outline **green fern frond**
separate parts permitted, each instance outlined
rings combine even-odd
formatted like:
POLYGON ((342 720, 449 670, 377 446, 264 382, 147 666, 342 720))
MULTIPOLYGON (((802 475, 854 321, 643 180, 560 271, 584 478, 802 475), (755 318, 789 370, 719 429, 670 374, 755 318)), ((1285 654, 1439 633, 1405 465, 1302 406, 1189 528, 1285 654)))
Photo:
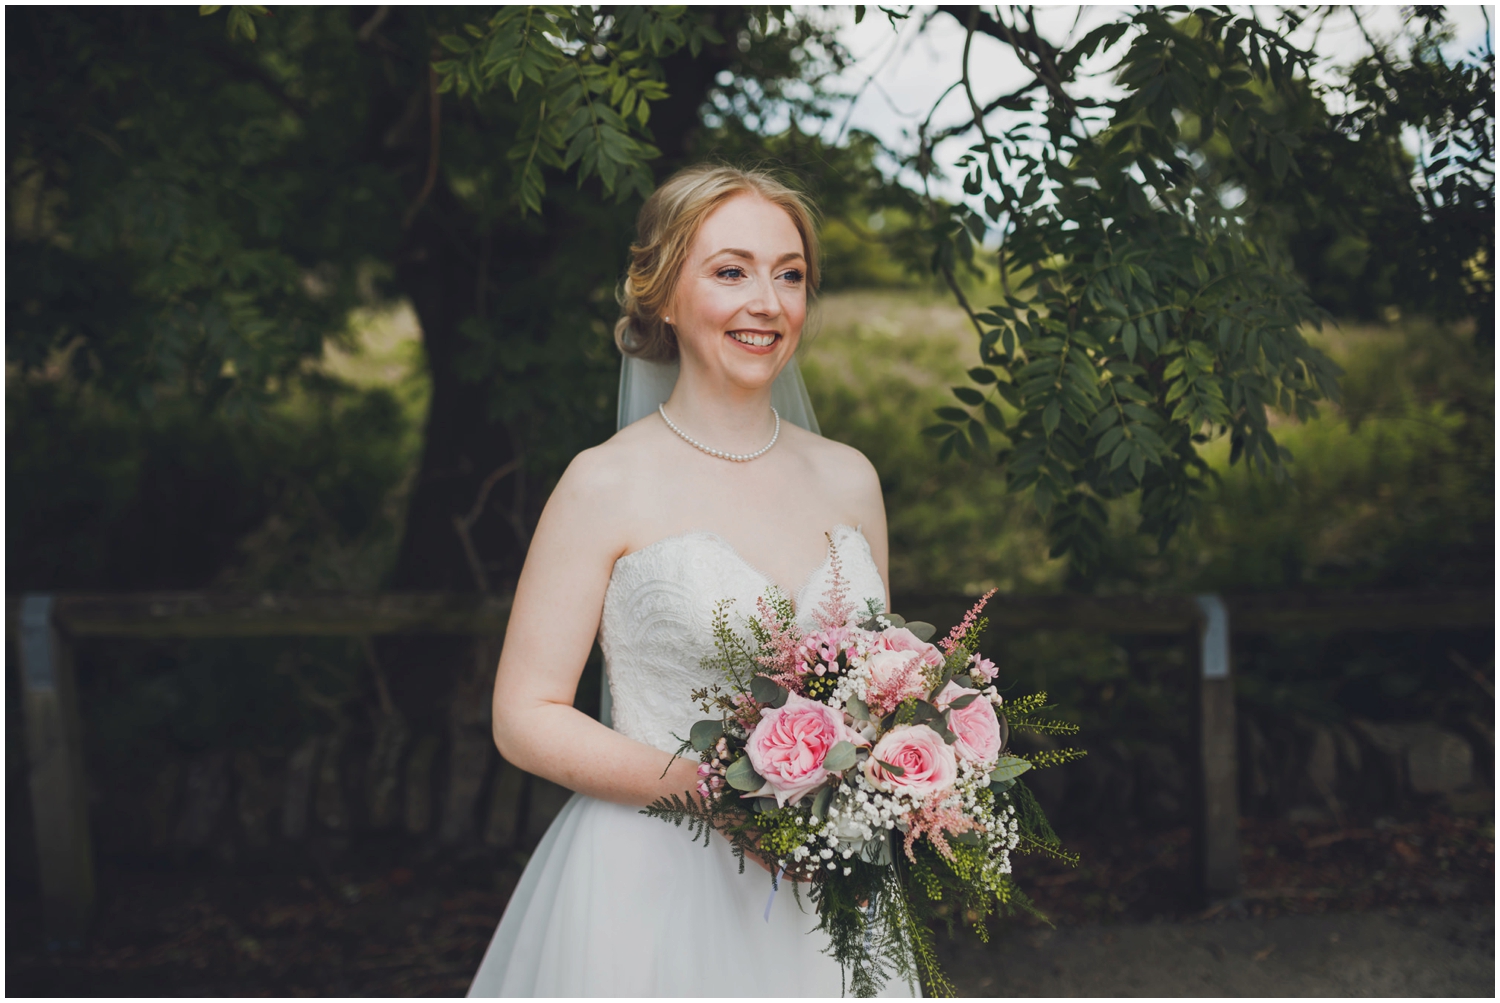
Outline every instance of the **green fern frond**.
POLYGON ((1041 750, 1018 755, 1031 763, 1033 768, 1038 769, 1051 767, 1078 760, 1087 755, 1086 750, 1069 747, 1055 750, 1041 750))

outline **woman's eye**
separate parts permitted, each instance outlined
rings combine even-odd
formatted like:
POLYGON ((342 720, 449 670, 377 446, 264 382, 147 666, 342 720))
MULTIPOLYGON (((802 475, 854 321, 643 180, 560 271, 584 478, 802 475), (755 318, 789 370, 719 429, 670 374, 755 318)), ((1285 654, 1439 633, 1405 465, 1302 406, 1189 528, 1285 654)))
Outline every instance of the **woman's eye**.
POLYGON ((793 269, 783 273, 781 277, 785 280, 794 284, 802 281, 803 275, 801 271, 793 269))
POLYGON ((719 278, 733 279, 742 278, 745 274, 744 270, 736 266, 730 266, 719 270, 716 274, 719 278))

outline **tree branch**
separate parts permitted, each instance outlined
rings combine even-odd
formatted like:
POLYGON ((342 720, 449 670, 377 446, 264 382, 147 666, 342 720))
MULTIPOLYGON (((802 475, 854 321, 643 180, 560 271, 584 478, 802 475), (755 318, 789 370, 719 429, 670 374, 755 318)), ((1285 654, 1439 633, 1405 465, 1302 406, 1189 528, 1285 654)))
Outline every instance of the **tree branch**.
POLYGON ((1092 99, 1075 99, 1063 90, 1064 80, 1057 69, 1056 58, 1061 52, 1042 37, 1036 28, 1033 16, 1028 13, 1028 29, 1013 28, 994 18, 977 6, 941 5, 937 8, 966 26, 973 20, 973 28, 1010 46, 1023 66, 1051 93, 1057 102, 1070 112, 1079 107, 1097 107, 1100 103, 1092 99))
POLYGON ((373 15, 356 31, 356 38, 361 43, 367 43, 388 17, 392 9, 390 5, 379 5, 373 15))
POLYGON ((482 483, 473 505, 468 513, 462 516, 456 515, 452 519, 455 530, 459 536, 471 573, 480 592, 486 594, 490 593, 490 583, 472 539, 471 529, 482 515, 491 491, 500 480, 520 469, 522 462, 519 457, 501 466, 489 474, 482 483))
MULTIPOLYGON (((1014 91, 1001 95, 979 109, 977 117, 985 117, 1007 103, 1015 100, 1043 85, 1041 79, 1036 79, 1014 91)), ((974 122, 966 122, 943 129, 933 135, 930 141, 934 144, 948 138, 963 133, 973 126, 974 122)), ((961 82, 953 86, 958 86, 961 82)))
POLYGON ((434 189, 438 173, 441 124, 441 95, 438 90, 438 76, 436 70, 429 67, 429 103, 430 137, 428 168, 423 185, 412 205, 408 209, 402 221, 402 230, 409 229, 417 214, 434 189))

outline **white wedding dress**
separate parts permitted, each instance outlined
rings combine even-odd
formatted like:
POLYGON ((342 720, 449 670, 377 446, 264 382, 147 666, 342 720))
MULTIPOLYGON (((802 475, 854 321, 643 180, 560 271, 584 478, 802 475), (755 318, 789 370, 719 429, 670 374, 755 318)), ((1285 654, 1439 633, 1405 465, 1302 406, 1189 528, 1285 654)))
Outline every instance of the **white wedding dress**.
MULTIPOLYGON (((784 883, 764 918, 772 881, 765 871, 748 862, 742 874, 727 842, 715 834, 709 847, 693 842, 686 830, 640 814, 637 809, 575 794, 562 809, 530 859, 469 990, 469 996, 839 996, 842 980, 810 903, 784 883)), ((612 698, 614 730, 663 751, 663 764, 702 713, 688 694, 722 680, 699 663, 713 651, 712 616, 716 602, 732 597, 731 622, 742 624, 772 582, 715 533, 693 532, 665 538, 617 560, 603 602, 600 636, 612 698)), ((884 604, 885 588, 864 537, 855 527, 839 526, 830 533, 850 596, 861 610, 867 597, 884 604)), ((800 626, 813 628, 812 612, 830 588, 831 566, 827 557, 794 596, 800 626)), ((894 978, 884 993, 908 997, 910 988, 894 978)))

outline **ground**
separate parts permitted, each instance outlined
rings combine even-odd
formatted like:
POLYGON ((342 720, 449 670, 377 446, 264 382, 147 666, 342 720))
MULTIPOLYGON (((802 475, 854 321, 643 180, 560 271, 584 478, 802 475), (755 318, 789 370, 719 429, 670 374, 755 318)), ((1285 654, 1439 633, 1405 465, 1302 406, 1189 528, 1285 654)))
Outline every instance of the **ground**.
POLYGON ((1391 909, 1370 913, 1281 916, 1277 918, 1080 926, 1034 931, 997 939, 990 950, 951 951, 947 959, 949 973, 964 995, 1049 996, 1380 996, 1494 996, 1494 915, 1491 909, 1391 909))
MULTIPOLYGON (((1352 828, 1248 821, 1243 828, 1247 885, 1244 896, 1206 910, 1187 893, 1187 832, 1125 833, 1076 843, 1085 865, 1075 869, 1026 857, 1019 872, 1056 928, 1025 919, 997 927, 988 946, 965 934, 943 939, 940 950, 961 995, 1492 995, 1494 986, 1493 822, 1435 808, 1400 820, 1382 817, 1352 828)), ((221 865, 162 869, 105 861, 101 868, 100 915, 92 941, 77 951, 51 951, 39 938, 35 899, 12 893, 7 898, 6 995, 462 995, 504 907, 522 860, 429 861, 394 867, 350 852, 335 867, 226 871, 221 865)))

